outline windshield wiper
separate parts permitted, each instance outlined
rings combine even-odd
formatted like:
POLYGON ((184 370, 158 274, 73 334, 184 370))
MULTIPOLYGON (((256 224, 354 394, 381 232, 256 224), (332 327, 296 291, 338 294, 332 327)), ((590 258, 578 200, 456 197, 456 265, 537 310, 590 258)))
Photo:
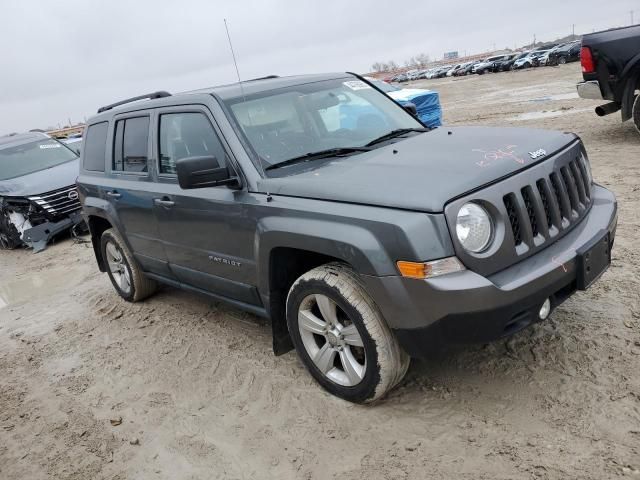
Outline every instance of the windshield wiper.
POLYGON ((264 168, 265 171, 274 169, 298 163, 306 162, 312 160, 327 158, 338 156, 347 155, 353 153, 370 151, 371 149, 365 146, 366 147, 347 147, 333 148, 307 153, 303 155, 291 158, 275 164, 270 165, 264 168))
POLYGON ((399 136, 407 133, 414 132, 426 132, 431 129, 424 127, 426 128, 407 128, 397 129, 387 133, 371 141, 364 146, 369 147, 376 144, 399 136))

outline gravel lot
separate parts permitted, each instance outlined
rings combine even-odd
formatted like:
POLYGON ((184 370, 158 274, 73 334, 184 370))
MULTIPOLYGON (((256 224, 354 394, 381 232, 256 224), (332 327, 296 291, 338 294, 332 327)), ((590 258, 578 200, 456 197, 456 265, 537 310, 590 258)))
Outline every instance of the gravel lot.
POLYGON ((618 195, 620 217, 612 267, 594 287, 571 298, 547 321, 504 341, 475 347, 413 364, 405 381, 377 406, 357 407, 330 396, 315 385, 294 354, 273 357, 269 326, 253 316, 168 287, 148 301, 131 306, 115 295, 106 275, 98 273, 90 246, 63 240, 37 256, 27 251, 0 252, 0 300, 0 477, 4 479, 129 479, 294 478, 387 479, 422 478, 493 479, 640 477, 640 153, 640 136, 631 123, 621 124, 618 114, 598 119, 591 109, 598 103, 579 99, 574 93, 581 67, 573 63, 560 67, 416 83, 440 91, 446 124, 518 125, 576 131, 583 138, 591 158, 595 178, 618 195))

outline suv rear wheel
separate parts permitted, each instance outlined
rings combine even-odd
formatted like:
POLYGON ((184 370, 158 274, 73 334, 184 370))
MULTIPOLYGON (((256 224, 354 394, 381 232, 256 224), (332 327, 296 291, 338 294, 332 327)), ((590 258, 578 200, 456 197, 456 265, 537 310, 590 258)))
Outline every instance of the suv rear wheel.
POLYGON ((560 56, 557 61, 558 64, 561 65, 562 65, 567 63, 567 58, 564 56, 560 56))
POLYGON ((368 294, 356 273, 346 265, 334 263, 318 267, 299 277, 290 289, 287 299, 287 321, 290 334, 299 356, 306 367, 317 382, 330 393, 346 400, 357 403, 368 403, 380 398, 402 380, 408 369, 410 358, 400 347, 374 302, 368 294))
POLYGON ((117 293, 124 299, 130 302, 136 302, 144 299, 152 294, 156 291, 157 285, 155 281, 146 277, 137 263, 119 234, 113 229, 108 229, 101 235, 101 251, 107 270, 110 279, 117 293))

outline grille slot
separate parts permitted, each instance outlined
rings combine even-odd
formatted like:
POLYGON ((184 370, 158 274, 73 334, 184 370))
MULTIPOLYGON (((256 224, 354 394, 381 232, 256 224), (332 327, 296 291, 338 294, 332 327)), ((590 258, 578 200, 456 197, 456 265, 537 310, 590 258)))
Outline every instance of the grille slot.
POLYGON ((547 195, 543 179, 541 179, 536 182, 536 184, 543 206, 548 229, 553 226, 553 222, 552 218, 551 207, 547 195))
POLYGON ((573 212, 577 214, 580 210, 580 204, 578 194, 578 190, 574 179, 568 167, 566 166, 561 168, 561 177, 565 184, 568 194, 571 208, 573 212))
POLYGON ((533 196, 531 190, 528 186, 521 189, 521 193, 523 198, 532 232, 533 236, 536 237, 540 232, 536 215, 533 196))
POLYGON ((585 183, 581 172, 577 165, 577 161, 572 161, 570 164, 570 168, 573 178, 575 179, 578 190, 578 194, 581 203, 584 207, 587 203, 587 197, 585 187, 585 183))
POLYGON ((520 226, 520 220, 517 211, 515 203, 515 199, 513 194, 507 194, 503 199, 512 230, 515 246, 522 244, 522 234, 520 226))
POLYGON ((59 216, 71 213, 80 209, 81 205, 76 187, 74 185, 47 192, 37 196, 28 197, 29 199, 41 207, 44 211, 53 216, 59 216))

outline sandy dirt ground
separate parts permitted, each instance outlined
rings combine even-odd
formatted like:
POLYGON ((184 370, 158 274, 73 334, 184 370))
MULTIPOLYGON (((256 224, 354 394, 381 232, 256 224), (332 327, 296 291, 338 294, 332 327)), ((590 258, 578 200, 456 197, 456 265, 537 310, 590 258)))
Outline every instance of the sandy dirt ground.
POLYGON ((90 246, 65 240, 36 255, 24 250, 0 254, 0 362, 0 479, 263 479, 268 478, 339 479, 543 479, 640 477, 640 137, 631 123, 621 124, 618 115, 598 119, 591 110, 597 103, 576 98, 574 85, 581 75, 577 64, 560 67, 417 83, 440 91, 446 124, 511 125, 571 130, 581 135, 589 151, 595 178, 618 194, 620 219, 611 268, 591 290, 574 295, 546 321, 501 342, 472 347, 425 361, 414 361, 404 382, 375 406, 356 406, 332 397, 316 386, 293 352, 279 358, 272 355, 269 325, 253 316, 169 287, 142 304, 127 304, 115 295, 106 275, 98 273, 90 246))

